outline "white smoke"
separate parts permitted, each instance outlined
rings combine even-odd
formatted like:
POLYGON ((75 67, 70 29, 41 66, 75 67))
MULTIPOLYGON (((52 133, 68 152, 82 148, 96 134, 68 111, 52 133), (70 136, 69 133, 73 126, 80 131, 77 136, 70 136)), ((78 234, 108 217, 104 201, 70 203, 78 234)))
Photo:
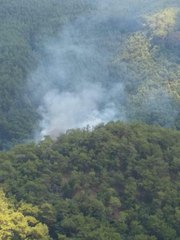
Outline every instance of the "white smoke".
MULTIPOLYGON (((55 138, 69 129, 76 128, 82 128, 88 126, 94 126, 100 123, 118 119, 121 120, 126 120, 126 115, 128 119, 127 98, 124 88, 125 79, 136 77, 128 72, 124 64, 120 75, 116 75, 117 71, 113 71, 111 64, 119 46, 122 31, 136 31, 139 27, 137 19, 147 6, 148 0, 138 0, 135 5, 133 0, 122 1, 114 0, 107 0, 103 1, 97 0, 92 1, 86 0, 86 2, 90 2, 94 6, 93 11, 84 16, 81 16, 72 23, 64 25, 59 34, 56 38, 47 40, 44 42, 42 62, 38 66, 36 71, 32 73, 29 79, 29 87, 33 93, 33 98, 38 105, 37 110, 41 117, 39 124, 38 140, 44 137, 42 136, 49 135, 55 138)), ((152 9, 157 1, 153 0, 152 9)))
POLYGON ((77 92, 69 92, 65 91, 61 93, 57 90, 51 90, 45 94, 43 101, 43 105, 39 109, 42 115, 43 119, 41 123, 42 130, 41 133, 41 137, 49 135, 53 138, 58 137, 62 133, 69 129, 86 127, 87 125, 92 126, 96 125, 102 122, 110 121, 116 117, 116 108, 111 104, 105 105, 100 111, 99 105, 105 97, 105 93, 103 89, 99 86, 95 85, 90 85, 77 92))
POLYGON ((51 39, 44 44, 44 59, 35 72, 30 76, 30 85, 34 93, 34 97, 39 103, 38 111, 42 119, 39 124, 41 132, 37 134, 39 139, 46 135, 56 138, 62 133, 69 129, 86 127, 87 125, 94 126, 100 123, 118 119, 125 120, 125 114, 122 110, 120 113, 116 106, 116 99, 124 97, 124 91, 122 83, 111 83, 111 79, 109 75, 108 65, 111 58, 111 52, 103 46, 103 41, 113 41, 111 34, 105 31, 106 37, 99 33, 99 26, 104 19, 96 15, 88 18, 81 17, 75 22, 65 26, 56 39, 51 39))

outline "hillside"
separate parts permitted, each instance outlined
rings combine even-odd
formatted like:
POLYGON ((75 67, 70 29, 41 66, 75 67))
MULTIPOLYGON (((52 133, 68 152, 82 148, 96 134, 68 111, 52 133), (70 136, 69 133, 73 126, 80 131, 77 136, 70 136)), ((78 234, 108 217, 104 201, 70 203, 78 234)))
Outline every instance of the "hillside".
POLYGON ((0 0, 0 239, 7 240, 180 240, 180 174, 180 11, 180 0, 24 0, 0 0))
POLYGON ((180 69, 179 65, 180 57, 179 51, 180 27, 179 1, 165 0, 151 1, 151 5, 141 0, 118 1, 112 0, 109 7, 109 2, 73 0, 45 0, 41 1, 33 0, 26 1, 22 0, 0 0, 0 53, 1 57, 0 72, 0 149, 6 149, 16 144, 36 137, 40 138, 45 135, 51 135, 55 132, 59 134, 69 129, 118 119, 130 122, 134 121, 141 122, 179 129, 180 89, 179 90, 180 69))
POLYGON ((41 54, 43 39, 49 36, 53 36, 58 32, 68 19, 73 19, 83 11, 87 11, 83 7, 82 1, 80 8, 77 0, 75 8, 73 1, 69 1, 69 5, 65 4, 66 1, 59 1, 55 0, 51 1, 47 0, 40 1, 34 0, 27 1, 15 0, 0 0, 1 9, 0 10, 0 53, 1 57, 0 72, 0 137, 0 149, 8 148, 14 144, 34 137, 34 132, 38 125, 38 120, 40 117, 37 111, 37 102, 33 99, 31 90, 27 86, 27 80, 29 75, 36 67, 41 58, 41 54))
MULTIPOLYGON (((36 225, 35 232, 28 238, 23 238, 22 231, 18 224, 11 231, 6 227, 3 233, 13 236, 17 235, 19 239, 47 239, 47 225, 52 239, 61 239, 106 240, 178 240, 180 235, 179 228, 179 202, 180 194, 179 190, 180 142, 180 132, 144 125, 129 125, 118 122, 97 126, 92 132, 87 129, 70 131, 53 142, 49 137, 39 144, 20 145, 8 152, 1 152, 0 157, 0 183, 10 202, 14 204, 19 214, 23 214, 25 219, 30 216, 36 219, 34 224, 41 223, 41 232, 36 225)), ((2 233, 3 224, 0 228, 0 237, 2 233)))

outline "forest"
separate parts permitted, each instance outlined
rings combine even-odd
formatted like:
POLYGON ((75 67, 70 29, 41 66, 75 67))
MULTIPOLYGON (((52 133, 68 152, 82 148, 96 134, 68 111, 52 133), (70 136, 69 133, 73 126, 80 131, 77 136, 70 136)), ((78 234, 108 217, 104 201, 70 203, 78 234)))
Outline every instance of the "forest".
POLYGON ((0 0, 0 207, 0 239, 5 240, 136 240, 180 240, 180 172, 180 10, 179 0, 42 0, 0 0))
POLYGON ((109 0, 104 1, 72 0, 40 0, 0 0, 1 7, 0 12, 0 54, 1 58, 0 71, 0 149, 5 150, 18 143, 26 142, 36 138, 40 139, 46 135, 53 136, 53 132, 58 133, 55 137, 69 129, 84 127, 114 120, 121 120, 127 122, 139 122, 178 129, 180 128, 180 69, 179 65, 180 57, 179 45, 180 39, 180 17, 178 0, 174 1, 170 0, 152 0, 150 5, 147 1, 137 0, 119 1, 113 0, 110 5, 109 0))
POLYGON ((0 230, 0 239, 26 239, 31 240, 50 239, 117 240, 179 240, 180 232, 179 186, 180 180, 179 172, 180 168, 180 135, 178 131, 140 124, 129 125, 121 122, 111 122, 106 125, 98 125, 92 132, 88 129, 70 130, 55 141, 48 137, 38 144, 33 143, 24 145, 18 145, 9 151, 0 153, 0 170, 1 198, 0 219, 1 223, 0 230))

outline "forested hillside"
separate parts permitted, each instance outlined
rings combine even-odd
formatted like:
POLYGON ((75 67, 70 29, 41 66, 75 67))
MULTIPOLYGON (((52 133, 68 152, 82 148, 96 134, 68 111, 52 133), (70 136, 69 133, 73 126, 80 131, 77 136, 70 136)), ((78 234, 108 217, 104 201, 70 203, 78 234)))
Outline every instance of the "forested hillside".
POLYGON ((20 142, 26 139, 32 138, 34 129, 36 129, 38 125, 38 120, 39 116, 36 107, 37 107, 32 98, 32 94, 27 87, 27 82, 28 74, 34 69, 35 69, 40 59, 43 40, 48 36, 52 36, 56 34, 67 20, 73 19, 83 11, 84 13, 86 10, 82 1, 76 1, 75 5, 72 1, 59 1, 55 0, 51 1, 47 0, 40 1, 34 0, 27 1, 15 0, 0 0, 0 57, 1 55, 0 64, 0 139, 0 148, 6 148, 17 142, 20 142))
POLYGON ((179 1, 161 0, 148 2, 139 0, 117 1, 107 1, 55 0, 28 0, 0 0, 0 82, 0 148, 5 149, 16 143, 31 139, 39 135, 50 135, 54 132, 61 133, 70 128, 83 127, 87 124, 103 122, 116 119, 128 121, 137 121, 179 129, 179 116, 180 102, 179 97, 180 91, 179 87, 180 71, 179 63, 180 59, 179 49, 180 35, 180 26, 179 1), (81 99, 84 105, 84 109, 80 103, 81 99))
POLYGON ((180 131, 180 0, 0 0, 0 239, 7 240, 180 240, 180 131))
POLYGON ((49 138, 38 144, 20 145, 8 152, 1 152, 0 157, 0 180, 1 186, 6 194, 7 200, 1 192, 1 207, 3 203, 6 207, 0 210, 0 239, 19 239, 48 239, 47 226, 49 230, 49 234, 52 239, 113 240, 179 240, 180 233, 179 229, 180 217, 179 201, 180 197, 179 185, 180 181, 178 172, 180 165, 180 132, 142 125, 128 125, 118 122, 97 126, 92 132, 87 129, 70 131, 54 142, 49 138), (7 207, 11 203, 12 210, 7 207))

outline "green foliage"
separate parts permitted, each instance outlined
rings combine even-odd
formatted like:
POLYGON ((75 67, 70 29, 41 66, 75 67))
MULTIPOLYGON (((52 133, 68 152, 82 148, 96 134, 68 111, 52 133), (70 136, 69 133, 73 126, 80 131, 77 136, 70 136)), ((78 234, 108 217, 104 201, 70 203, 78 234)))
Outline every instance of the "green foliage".
POLYGON ((54 142, 48 138, 38 144, 20 145, 8 152, 1 152, 0 157, 0 183, 11 198, 13 197, 19 212, 25 216, 29 216, 48 226, 50 235, 54 239, 83 239, 92 240, 96 239, 139 240, 178 239, 179 233, 179 180, 180 132, 172 130, 138 124, 128 125, 119 122, 98 126, 93 131, 83 130, 73 130, 62 136, 54 142))
POLYGON ((179 73, 179 54, 177 57, 178 47, 176 40, 178 34, 175 30, 176 17, 178 10, 173 8, 168 8, 161 12, 147 18, 149 21, 150 29, 146 28, 138 32, 133 33, 126 37, 124 39, 118 53, 115 57, 113 63, 119 71, 119 75, 122 75, 125 67, 127 69, 125 73, 123 82, 125 86, 125 90, 127 94, 126 107, 128 109, 127 114, 128 120, 135 121, 145 122, 149 124, 156 124, 167 127, 174 126, 179 130, 179 89, 179 81, 180 77, 179 73), (158 33, 152 33, 153 26, 157 30, 166 32, 164 37, 156 36, 158 33), (152 24, 158 24, 156 17, 160 18, 164 24, 161 30, 159 26, 155 26, 152 24), (171 43, 173 43, 174 47, 170 47, 171 43), (172 27, 173 24, 174 30, 172 27))
MULTIPOLYGON (((38 240, 43 239, 80 240, 179 240, 180 232, 179 186, 180 154, 180 133, 172 130, 138 124, 128 125, 117 122, 98 126, 93 131, 83 130, 71 130, 54 142, 48 137, 38 144, 18 145, 9 152, 0 152, 0 183, 7 196, 0 190, 0 239, 16 239, 38 240)), ((111 52, 111 60, 108 65, 110 72, 115 78, 110 79, 106 84, 122 83, 125 92, 124 106, 127 110, 127 120, 142 122, 180 129, 180 56, 179 52, 180 42, 180 20, 179 1, 165 0, 152 1, 152 8, 147 8, 147 3, 142 0, 126 0, 114 16, 121 20, 118 27, 111 29, 112 36, 105 36, 110 29, 98 29, 98 34, 105 49, 111 52), (127 10, 132 4, 134 12, 138 9, 137 23, 133 22, 127 10)), ((84 0, 30 0, 26 1, 18 0, 0 0, 0 142, 0 149, 6 149, 15 144, 31 138, 38 124, 37 103, 32 97, 27 87, 27 80, 29 75, 36 67, 40 60, 44 57, 42 48, 44 40, 60 33, 65 25, 90 12, 98 16, 97 11, 84 0)), ((121 104, 117 101, 117 107, 121 104)))
POLYGON ((59 1, 55 0, 51 1, 45 0, 41 1, 33 0, 28 1, 14 0, 15 1, 7 0, 8 1, 0 0, 1 9, 0 10, 0 33, 1 37, 0 42, 0 120, 0 150, 8 148, 15 144, 31 138, 36 128, 37 130, 39 116, 37 113, 37 104, 32 97, 31 93, 27 86, 27 80, 32 70, 36 67, 42 56, 42 44, 45 38, 56 35, 60 30, 63 24, 74 19, 83 12, 90 11, 86 4, 79 0, 75 2, 71 1, 67 5, 65 1, 59 1))

